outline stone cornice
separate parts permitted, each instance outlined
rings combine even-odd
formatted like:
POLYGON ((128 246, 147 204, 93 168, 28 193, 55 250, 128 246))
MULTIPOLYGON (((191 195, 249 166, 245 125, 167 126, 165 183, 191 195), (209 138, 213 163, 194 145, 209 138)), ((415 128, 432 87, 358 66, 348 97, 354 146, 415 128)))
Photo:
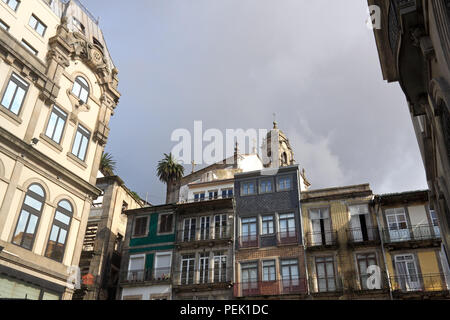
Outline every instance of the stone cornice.
POLYGON ((0 127, 0 142, 2 142, 9 146, 24 156, 31 159, 36 163, 46 168, 63 180, 69 183, 81 191, 84 192, 92 198, 96 198, 101 194, 101 190, 87 181, 81 178, 58 163, 41 152, 37 150, 3 128, 0 127))
POLYGON ((49 100, 54 102, 59 92, 59 86, 47 76, 47 66, 39 59, 28 51, 13 37, 6 31, 0 28, 0 57, 2 57, 7 64, 14 65, 20 69, 20 73, 27 78, 32 81, 41 92, 41 97, 45 100, 49 100))

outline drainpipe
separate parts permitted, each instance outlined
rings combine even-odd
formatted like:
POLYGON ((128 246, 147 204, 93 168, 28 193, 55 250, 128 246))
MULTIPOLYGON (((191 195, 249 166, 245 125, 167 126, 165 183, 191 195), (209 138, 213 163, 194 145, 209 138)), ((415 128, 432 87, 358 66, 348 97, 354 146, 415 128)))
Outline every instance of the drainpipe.
POLYGON ((380 239, 383 258, 385 269, 386 271, 389 288, 390 300, 394 300, 393 297, 392 290, 391 279, 388 267, 386 260, 386 256, 384 244, 384 238, 382 232, 382 225, 380 221, 380 213, 381 205, 379 196, 374 196, 373 200, 376 208, 376 218, 378 226, 378 230, 380 239))
POLYGON ((301 187, 301 183, 300 174, 298 170, 297 173, 298 190, 299 200, 299 209, 300 217, 299 221, 300 225, 300 235, 302 240, 303 254, 305 270, 305 277, 307 294, 309 297, 310 293, 310 289, 309 276, 307 260, 306 251, 306 247, 305 242, 306 242, 304 234, 304 230, 303 226, 304 224, 302 212, 301 194, 302 192, 301 187))
POLYGON ((236 243, 237 230, 236 221, 236 214, 237 216, 236 207, 236 201, 234 197, 233 197, 232 201, 233 205, 233 224, 232 229, 233 235, 232 248, 231 253, 232 251, 232 269, 233 277, 232 275, 233 282, 232 295, 235 299, 234 294, 235 290, 234 286, 236 285, 236 270, 237 270, 235 253, 236 243))

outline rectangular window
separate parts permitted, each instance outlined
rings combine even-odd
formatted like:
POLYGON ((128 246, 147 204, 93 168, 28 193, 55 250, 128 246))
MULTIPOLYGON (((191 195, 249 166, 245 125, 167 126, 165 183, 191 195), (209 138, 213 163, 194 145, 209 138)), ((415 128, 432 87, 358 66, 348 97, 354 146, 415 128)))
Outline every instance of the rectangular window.
POLYGON ((214 229, 215 239, 221 239, 226 237, 229 236, 227 230, 227 215, 225 214, 221 215, 219 215, 215 216, 214 221, 214 225, 215 231, 214 229))
POLYGON ((371 223, 369 207, 366 203, 362 205, 355 205, 349 206, 350 217, 350 228, 351 232, 350 234, 353 241, 356 242, 370 241, 374 240, 375 232, 371 227, 371 223))
POLYGON ((435 210, 431 210, 430 208, 430 217, 432 222, 432 226, 434 230, 434 234, 436 237, 440 237, 441 235, 441 233, 439 223, 439 219, 437 214, 435 210))
POLYGON ((220 282, 226 282, 227 278, 227 257, 225 252, 215 252, 214 255, 214 281, 215 283, 220 282))
POLYGON ((14 11, 17 11, 18 7, 20 3, 20 1, 18 0, 1 0, 5 3, 14 11))
POLYGON ((331 220, 329 210, 328 208, 321 208, 319 209, 311 209, 310 211, 311 229, 312 231, 308 238, 308 242, 313 246, 329 245, 333 245, 333 234, 331 228, 331 220))
POLYGON ((411 236, 407 220, 405 208, 395 208, 393 209, 386 210, 386 219, 388 224, 389 234, 391 242, 407 241, 411 239, 411 236))
POLYGON ((194 279, 195 269, 194 271, 195 263, 195 255, 191 254, 192 255, 188 255, 182 256, 181 267, 181 284, 184 285, 192 284, 194 283, 194 279))
POLYGON ((262 265, 263 269, 263 281, 267 282, 268 281, 276 281, 276 272, 275 261, 273 260, 269 261, 263 261, 262 265))
POLYGON ((318 292, 332 292, 336 291, 336 280, 335 276, 334 257, 324 257, 322 258, 316 258, 316 266, 317 280, 318 292))
POLYGON ((291 177, 280 177, 278 180, 278 191, 286 191, 291 189, 291 177))
POLYGON ((159 233, 168 233, 172 232, 173 227, 173 223, 174 215, 172 214, 162 214, 160 217, 159 233))
POLYGON ((255 194, 256 190, 255 189, 255 183, 253 182, 248 182, 246 183, 242 183, 242 195, 251 195, 255 194))
POLYGON ((22 40, 21 44, 30 52, 34 55, 36 56, 38 55, 38 51, 27 42, 26 40, 22 39, 22 40))
POLYGON ((257 218, 248 218, 246 219, 242 219, 241 222, 242 226, 241 235, 241 245, 244 247, 258 246, 257 229, 257 218))
POLYGON ((200 220, 200 240, 209 240, 210 238, 210 227, 211 217, 207 216, 208 217, 201 217, 200 220))
POLYGON ((395 257, 396 270, 397 276, 397 282, 400 287, 402 291, 417 291, 422 289, 422 285, 420 280, 418 271, 415 259, 413 255, 407 254, 409 255, 400 255, 395 257))
POLYGON ((3 21, 0 19, 0 28, 5 29, 3 30, 9 31, 9 27, 10 29, 9 25, 8 25, 3 21))
POLYGON ((128 281, 142 281, 144 280, 145 270, 145 256, 141 255, 137 255, 139 256, 131 256, 129 261, 128 276, 128 281))
POLYGON ((33 28, 39 35, 44 36, 47 26, 33 14, 34 15, 31 15, 29 22, 29 26, 33 28))
POLYGON ((280 240, 286 240, 290 239, 292 240, 296 240, 297 236, 296 231, 295 214, 291 213, 287 213, 289 214, 280 214, 279 217, 279 222, 280 240))
POLYGON ((171 270, 171 266, 172 256, 169 252, 168 254, 157 254, 155 258, 155 270, 154 275, 156 280, 165 280, 170 278, 171 270))
POLYGON ((267 235, 274 234, 274 216, 266 216, 262 217, 262 227, 261 234, 263 235, 267 235))
POLYGON ((273 191, 272 182, 271 180, 262 180, 264 181, 260 181, 260 187, 259 192, 262 193, 271 193, 273 191))
POLYGON ((259 291, 258 290, 258 264, 256 263, 243 263, 242 265, 241 263, 241 268, 242 296, 245 296, 244 297, 248 295, 254 294, 259 291))
POLYGON ((358 254, 357 256, 357 260, 361 289, 363 290, 367 290, 369 289, 368 282, 369 277, 368 268, 371 266, 377 266, 376 255, 373 253, 369 254, 358 254))
POLYGON ((233 198, 233 189, 224 189, 226 190, 222 190, 222 198, 224 199, 229 198, 233 198))
POLYGON ((147 233, 148 217, 138 217, 135 219, 135 223, 133 231, 133 236, 136 237, 141 237, 146 235, 147 233))
POLYGON ((207 192, 209 193, 209 200, 213 200, 218 199, 218 191, 216 190, 212 191, 207 192))
POLYGON ((10 79, 6 89, 2 98, 1 105, 16 115, 20 115, 19 114, 24 102, 26 94, 28 90, 29 86, 22 78, 13 73, 10 79))
POLYGON ((183 239, 184 243, 185 242, 195 241, 196 237, 196 226, 197 222, 196 218, 189 218, 184 220, 183 239))
POLYGON ((200 253, 199 264, 199 283, 208 283, 209 281, 209 253, 202 253, 201 255, 200 253))
POLYGON ((62 110, 56 106, 54 106, 47 125, 46 136, 58 144, 62 143, 61 142, 62 134, 64 130, 68 115, 62 110))
POLYGON ((90 138, 90 132, 82 126, 80 125, 79 124, 76 134, 72 150, 72 154, 82 161, 84 162, 86 158, 86 155, 89 142, 90 138))
POLYGON ((195 202, 204 201, 205 199, 205 194, 204 192, 202 193, 198 193, 194 194, 194 200, 195 202))

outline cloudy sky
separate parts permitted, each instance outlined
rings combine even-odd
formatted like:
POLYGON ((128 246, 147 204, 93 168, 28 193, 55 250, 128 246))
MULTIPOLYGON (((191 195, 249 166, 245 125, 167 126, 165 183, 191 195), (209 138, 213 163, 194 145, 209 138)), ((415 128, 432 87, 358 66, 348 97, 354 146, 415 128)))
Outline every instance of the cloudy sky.
POLYGON ((156 163, 176 145, 170 141, 172 132, 180 127, 193 131, 194 121, 202 120, 205 129, 271 128, 274 112, 281 129, 287 134, 294 148, 297 162, 305 169, 314 189, 365 183, 370 183, 375 193, 397 192, 427 188, 423 166, 404 95, 398 84, 388 84, 383 81, 373 34, 365 25, 367 6, 365 1, 357 0, 140 0, 129 1, 84 0, 84 4, 100 19, 110 51, 119 70, 121 98, 116 114, 111 123, 111 134, 107 149, 118 160, 117 172, 131 188, 154 204, 159 204, 165 201, 165 186, 156 179, 156 163))

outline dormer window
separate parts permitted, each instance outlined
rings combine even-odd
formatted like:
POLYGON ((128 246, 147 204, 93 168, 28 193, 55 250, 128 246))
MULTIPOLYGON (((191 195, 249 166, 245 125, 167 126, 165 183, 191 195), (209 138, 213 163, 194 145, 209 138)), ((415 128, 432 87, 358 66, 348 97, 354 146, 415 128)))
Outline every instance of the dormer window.
POLYGON ((77 19, 74 16, 73 19, 73 24, 78 31, 84 35, 85 33, 85 28, 83 24, 77 19))
POLYGON ((85 104, 88 102, 89 95, 90 91, 88 82, 82 77, 81 78, 80 76, 76 78, 72 89, 72 93, 81 101, 85 104))
POLYGON ((97 38, 93 37, 93 43, 97 46, 103 50, 104 48, 102 44, 101 43, 97 38))

